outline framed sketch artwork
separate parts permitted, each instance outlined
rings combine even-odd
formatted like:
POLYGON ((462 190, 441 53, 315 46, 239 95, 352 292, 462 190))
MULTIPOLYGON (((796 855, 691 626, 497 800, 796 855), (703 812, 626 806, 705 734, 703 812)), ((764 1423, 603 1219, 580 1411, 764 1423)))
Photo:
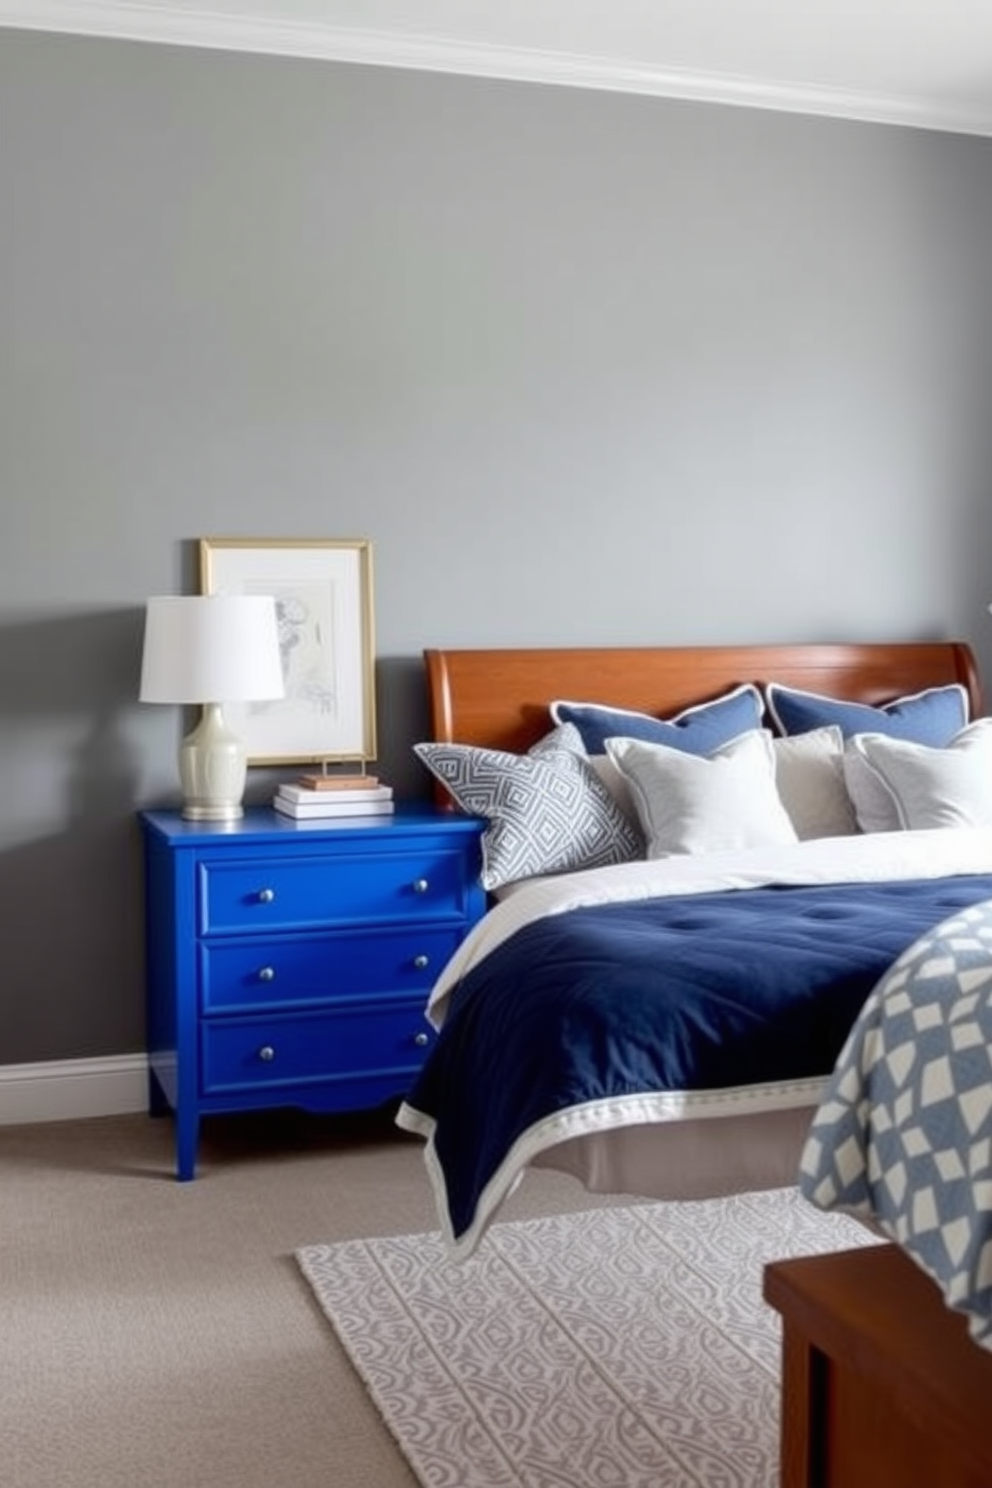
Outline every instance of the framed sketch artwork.
POLYGON ((227 710, 230 722, 246 742, 249 764, 373 760, 376 756, 371 542, 364 540, 203 539, 199 543, 201 593, 272 595, 275 599, 286 696, 275 701, 232 704, 227 710))

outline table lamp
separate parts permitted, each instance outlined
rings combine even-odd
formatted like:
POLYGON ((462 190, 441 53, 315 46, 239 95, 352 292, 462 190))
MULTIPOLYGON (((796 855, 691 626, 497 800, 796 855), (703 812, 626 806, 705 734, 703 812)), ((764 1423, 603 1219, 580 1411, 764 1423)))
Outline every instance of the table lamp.
POLYGON ((242 817, 247 764, 245 743, 226 724, 222 711, 225 703, 270 700, 285 696, 274 598, 268 595, 153 596, 147 602, 139 698, 146 703, 202 704, 202 719, 180 744, 179 765, 183 796, 182 817, 197 821, 230 822, 242 817))

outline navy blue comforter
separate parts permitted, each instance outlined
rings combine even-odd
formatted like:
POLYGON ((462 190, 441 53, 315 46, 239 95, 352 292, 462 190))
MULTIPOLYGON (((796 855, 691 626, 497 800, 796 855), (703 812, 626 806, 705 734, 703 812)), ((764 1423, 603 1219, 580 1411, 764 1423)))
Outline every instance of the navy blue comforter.
POLYGON ((961 907, 992 897, 992 875, 845 885, 763 888, 595 905, 553 915, 519 929, 466 975, 454 991, 439 1038, 407 1099, 401 1123, 432 1134, 435 1169, 443 1183, 451 1232, 456 1240, 472 1226, 481 1194, 520 1137, 554 1113, 612 1097, 663 1092, 698 1092, 828 1076, 861 1006, 891 963, 921 933, 961 907))

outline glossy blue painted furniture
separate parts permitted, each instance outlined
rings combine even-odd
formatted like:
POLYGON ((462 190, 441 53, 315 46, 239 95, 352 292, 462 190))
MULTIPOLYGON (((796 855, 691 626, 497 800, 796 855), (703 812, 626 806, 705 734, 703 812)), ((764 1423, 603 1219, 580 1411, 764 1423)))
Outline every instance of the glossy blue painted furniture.
POLYGON ((398 805, 393 817, 297 823, 266 808, 248 808, 242 821, 226 826, 187 822, 172 810, 140 813, 145 849, 149 1102, 152 1113, 175 1112, 177 1177, 194 1178, 200 1121, 203 1115, 292 1106, 325 1113, 370 1108, 406 1092, 434 1037, 424 1015, 427 996, 438 972, 486 907, 479 881, 481 822, 426 804, 398 805))

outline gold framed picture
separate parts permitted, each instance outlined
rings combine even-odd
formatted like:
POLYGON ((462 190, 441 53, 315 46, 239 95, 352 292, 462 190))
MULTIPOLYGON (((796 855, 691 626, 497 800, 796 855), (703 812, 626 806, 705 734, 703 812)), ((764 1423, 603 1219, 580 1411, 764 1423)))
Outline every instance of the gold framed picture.
POLYGON ((369 539, 266 539, 202 538, 199 542, 200 591, 204 594, 245 594, 274 596, 286 696, 276 701, 230 704, 226 711, 231 724, 245 741, 249 764, 307 763, 375 760, 376 754, 372 548, 369 539))

